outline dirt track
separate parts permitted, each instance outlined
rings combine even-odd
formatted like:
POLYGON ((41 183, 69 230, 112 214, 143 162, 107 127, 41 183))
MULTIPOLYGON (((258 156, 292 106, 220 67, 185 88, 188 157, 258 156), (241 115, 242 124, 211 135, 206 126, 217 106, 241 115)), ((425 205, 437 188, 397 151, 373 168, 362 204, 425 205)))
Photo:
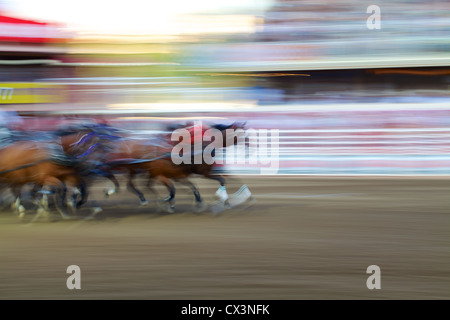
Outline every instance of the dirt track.
MULTIPOLYGON (((0 211, 0 299, 282 299, 296 300, 311 299, 450 299, 450 178, 346 178, 290 177, 243 177, 257 201, 249 208, 239 208, 213 215, 209 210, 197 215, 190 210, 194 196, 187 189, 179 187, 176 212, 172 214, 159 213, 152 202, 146 207, 138 207, 138 199, 125 190, 110 199, 104 199, 100 193, 106 183, 99 183, 92 195, 104 209, 93 221, 80 220, 27 223, 21 222, 8 210, 0 211), (371 264, 381 267, 381 290, 370 290, 366 287, 367 269, 371 264), (81 290, 68 290, 66 285, 68 265, 78 265, 81 269, 81 290)), ((194 179, 206 201, 211 202, 217 184, 194 179)), ((80 216, 88 214, 85 208, 79 212, 80 216)), ((232 192, 236 190, 237 184, 233 184, 232 192)), ((149 201, 153 196, 147 193, 149 201)))

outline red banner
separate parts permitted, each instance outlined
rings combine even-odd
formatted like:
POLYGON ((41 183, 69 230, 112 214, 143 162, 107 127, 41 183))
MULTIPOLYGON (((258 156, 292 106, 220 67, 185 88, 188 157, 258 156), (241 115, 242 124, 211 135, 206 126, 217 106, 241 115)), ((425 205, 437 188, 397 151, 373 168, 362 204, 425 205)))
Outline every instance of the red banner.
POLYGON ((42 43, 58 41, 62 41, 66 38, 65 34, 58 25, 54 24, 22 19, 1 15, 0 16, 0 41, 6 41, 10 42, 15 41, 23 42, 42 43))

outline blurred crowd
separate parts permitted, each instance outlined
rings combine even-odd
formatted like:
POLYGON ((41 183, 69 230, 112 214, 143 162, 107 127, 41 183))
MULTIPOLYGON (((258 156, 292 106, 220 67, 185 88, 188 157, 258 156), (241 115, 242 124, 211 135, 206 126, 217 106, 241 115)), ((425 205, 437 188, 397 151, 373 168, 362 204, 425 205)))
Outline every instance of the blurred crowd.
POLYGON ((431 52, 445 52, 449 50, 448 34, 450 27, 450 2, 440 0, 418 1, 397 1, 382 2, 349 0, 339 1, 278 0, 271 9, 266 12, 263 25, 257 37, 259 41, 284 41, 315 45, 321 48, 319 54, 326 56, 349 54, 373 54, 382 53, 397 54, 431 52), (380 9, 381 29, 377 30, 369 30, 366 26, 366 21, 371 14, 366 11, 370 5, 378 5, 380 9))

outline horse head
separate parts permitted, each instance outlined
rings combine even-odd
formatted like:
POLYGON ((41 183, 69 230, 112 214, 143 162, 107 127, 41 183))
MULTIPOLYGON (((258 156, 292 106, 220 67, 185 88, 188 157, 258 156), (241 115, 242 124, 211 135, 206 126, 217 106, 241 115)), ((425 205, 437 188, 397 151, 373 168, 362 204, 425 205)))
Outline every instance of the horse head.
POLYGON ((243 121, 245 122, 236 122, 232 123, 231 128, 235 130, 242 129, 240 130, 245 130, 246 125, 247 121, 243 121))
POLYGON ((245 139, 245 128, 246 122, 235 122, 229 125, 217 124, 211 126, 211 127, 220 131, 221 131, 223 138, 223 146, 226 147, 238 144, 242 139, 245 139))

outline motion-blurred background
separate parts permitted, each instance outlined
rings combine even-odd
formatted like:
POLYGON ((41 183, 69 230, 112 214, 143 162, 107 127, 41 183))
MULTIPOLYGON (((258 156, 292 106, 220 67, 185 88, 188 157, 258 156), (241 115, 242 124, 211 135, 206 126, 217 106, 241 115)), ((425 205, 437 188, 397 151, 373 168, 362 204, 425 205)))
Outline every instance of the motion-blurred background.
MULTIPOLYGON (((248 128, 280 129, 280 174, 448 174, 450 167, 450 18, 450 2, 441 0, 421 1, 316 1, 294 0, 161 1, 53 0, 0 0, 0 109, 7 111, 16 111, 24 120, 23 130, 49 130, 68 120, 100 117, 115 126, 148 134, 161 130, 168 122, 196 119, 211 122, 247 121, 248 128), (371 4, 380 7, 381 29, 368 29, 367 20, 373 13, 366 10, 371 4)), ((228 167, 229 172, 259 173, 259 167, 247 165, 228 167)))

